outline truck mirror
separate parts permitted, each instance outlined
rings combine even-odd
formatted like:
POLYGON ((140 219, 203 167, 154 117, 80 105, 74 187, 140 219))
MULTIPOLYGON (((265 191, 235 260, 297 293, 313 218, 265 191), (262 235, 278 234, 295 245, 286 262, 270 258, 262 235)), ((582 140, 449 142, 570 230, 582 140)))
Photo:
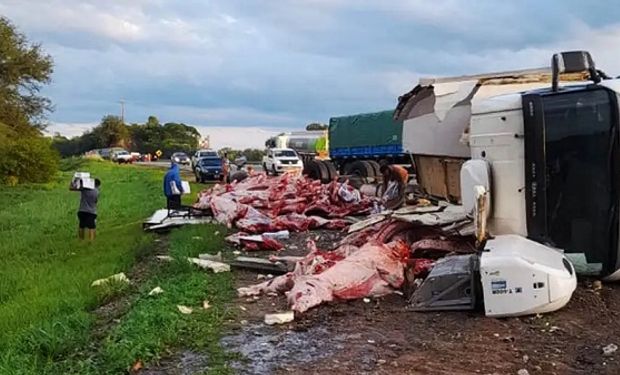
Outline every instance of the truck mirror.
POLYGON ((552 91, 558 91, 559 81, 559 75, 563 73, 575 73, 588 71, 590 75, 590 79, 595 83, 599 83, 601 79, 596 70, 594 62, 589 52, 585 51, 569 51, 567 52, 563 52, 553 55, 551 64, 552 66, 552 91))

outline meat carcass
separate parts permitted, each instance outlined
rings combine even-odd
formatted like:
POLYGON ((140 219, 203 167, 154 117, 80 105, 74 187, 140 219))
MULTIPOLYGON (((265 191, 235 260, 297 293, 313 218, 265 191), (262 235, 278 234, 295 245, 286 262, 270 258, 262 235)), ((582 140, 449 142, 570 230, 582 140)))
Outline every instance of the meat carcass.
POLYGON ((372 296, 381 296, 393 292, 395 288, 400 288, 404 281, 404 270, 407 262, 409 251, 408 245, 400 241, 384 244, 372 241, 359 248, 349 245, 345 245, 332 252, 325 252, 312 248, 309 254, 297 264, 294 271, 265 283, 246 288, 241 288, 237 291, 241 296, 252 295, 276 291, 280 293, 286 291, 287 298, 289 305, 294 311, 303 312, 324 302, 335 300, 354 299, 372 296))
POLYGON ((293 231, 304 231, 318 227, 330 229, 342 229, 348 225, 347 221, 334 219, 353 214, 367 213, 371 205, 371 201, 347 184, 334 181, 326 185, 321 185, 320 181, 310 180, 304 177, 296 177, 288 174, 270 178, 263 174, 257 174, 239 183, 235 182, 225 185, 217 185, 200 193, 195 208, 211 208, 216 220, 229 226, 235 225, 243 231, 257 234, 265 231, 287 229, 293 231), (314 219, 313 215, 332 220, 324 222, 314 219))

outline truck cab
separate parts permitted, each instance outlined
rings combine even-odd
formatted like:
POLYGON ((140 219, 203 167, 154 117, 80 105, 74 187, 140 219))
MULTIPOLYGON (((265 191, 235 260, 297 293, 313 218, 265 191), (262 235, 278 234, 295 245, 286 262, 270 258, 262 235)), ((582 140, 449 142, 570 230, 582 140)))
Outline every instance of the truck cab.
POLYGON ((566 85, 556 92, 549 88, 493 97, 474 105, 472 109, 470 140, 472 158, 485 160, 491 165, 493 185, 492 193, 494 205, 490 227, 494 234, 516 233, 564 251, 580 273, 618 278, 616 271, 620 266, 618 255, 618 184, 619 178, 618 129, 620 80, 614 79, 595 84, 588 82, 566 85))
MULTIPOLYGON (((553 55, 552 68, 464 77, 430 82, 415 88, 411 97, 401 101, 397 109, 405 118, 404 143, 412 154, 445 158, 452 156, 465 161, 458 177, 463 201, 471 201, 470 181, 488 173, 488 188, 491 203, 488 218, 489 235, 518 235, 563 252, 579 273, 615 280, 620 279, 618 192, 620 157, 618 151, 619 135, 618 131, 620 80, 609 78, 595 69, 592 59, 586 52, 577 51, 553 55), (475 166, 485 165, 486 171, 470 174, 467 164, 474 165, 463 158, 478 162, 475 166)), ((434 171, 421 170, 422 177, 434 171)))
POLYGON ((303 163, 296 151, 289 148, 273 148, 267 150, 265 157, 264 155, 262 165, 265 172, 276 175, 283 172, 290 171, 299 171, 303 170, 303 163))

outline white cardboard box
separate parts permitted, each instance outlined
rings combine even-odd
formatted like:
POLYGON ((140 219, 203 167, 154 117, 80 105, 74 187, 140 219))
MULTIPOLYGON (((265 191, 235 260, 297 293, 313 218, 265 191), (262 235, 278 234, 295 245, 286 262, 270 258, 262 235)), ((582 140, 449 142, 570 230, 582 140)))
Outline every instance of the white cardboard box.
POLYGON ((182 181, 183 195, 192 193, 191 192, 191 190, 190 185, 188 181, 182 181))

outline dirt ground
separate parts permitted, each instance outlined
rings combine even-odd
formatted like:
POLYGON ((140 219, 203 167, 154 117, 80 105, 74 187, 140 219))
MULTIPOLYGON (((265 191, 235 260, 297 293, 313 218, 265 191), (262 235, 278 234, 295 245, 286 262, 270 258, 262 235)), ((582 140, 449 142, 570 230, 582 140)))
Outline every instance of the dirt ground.
MULTIPOLYGON (((233 364, 235 371, 244 374, 321 374, 327 373, 396 374, 523 374, 532 374, 620 374, 620 351, 604 356, 602 347, 612 344, 620 344, 620 320, 617 315, 620 308, 620 285, 606 284, 600 292, 592 289, 591 280, 581 281, 569 304, 559 312, 538 316, 503 319, 486 318, 481 312, 459 312, 421 313, 409 311, 404 297, 396 294, 366 302, 361 300, 335 303, 314 308, 291 323, 279 326, 268 326, 263 323, 264 314, 287 310, 285 298, 264 296, 259 299, 238 299, 233 307, 239 309, 237 321, 230 323, 230 334, 222 339, 222 345, 230 351, 240 353, 245 358, 233 364)), ((305 243, 308 236, 318 237, 319 248, 328 249, 334 246, 340 236, 335 232, 313 232, 306 234, 296 234, 288 242, 282 255, 300 255, 305 253, 305 243)), ((257 283, 257 274, 249 271, 235 271, 237 287, 257 283)), ((262 252, 260 256, 267 257, 269 253, 262 252)))

